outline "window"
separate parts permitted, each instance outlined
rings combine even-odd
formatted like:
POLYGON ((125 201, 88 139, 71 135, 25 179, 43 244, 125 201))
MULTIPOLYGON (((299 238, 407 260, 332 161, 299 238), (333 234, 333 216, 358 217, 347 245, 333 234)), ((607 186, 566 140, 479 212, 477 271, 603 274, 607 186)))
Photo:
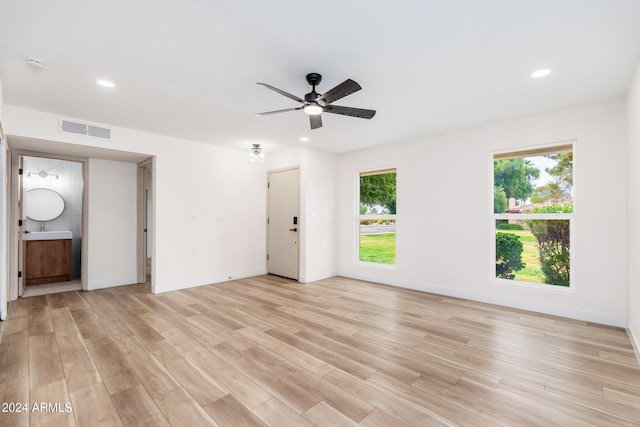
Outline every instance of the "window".
POLYGON ((391 169, 380 170, 360 173, 359 178, 359 219, 358 234, 359 260, 363 262, 391 265, 395 265, 396 251, 396 169, 391 169))
POLYGON ((572 262, 571 251, 573 236, 574 199, 573 164, 573 146, 569 144, 545 148, 510 153, 494 154, 493 159, 493 215, 492 222, 495 239, 493 247, 495 258, 495 281, 553 289, 572 289, 573 277, 571 273, 572 262))

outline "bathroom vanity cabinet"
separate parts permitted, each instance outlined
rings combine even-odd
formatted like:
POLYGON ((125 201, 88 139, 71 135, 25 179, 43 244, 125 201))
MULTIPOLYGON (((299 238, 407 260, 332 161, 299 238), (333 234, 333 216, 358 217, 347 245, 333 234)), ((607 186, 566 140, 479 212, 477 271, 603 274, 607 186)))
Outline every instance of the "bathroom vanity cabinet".
POLYGON ((71 239, 57 239, 55 240, 31 240, 25 241, 25 281, 26 285, 33 285, 65 281, 71 281, 71 239))

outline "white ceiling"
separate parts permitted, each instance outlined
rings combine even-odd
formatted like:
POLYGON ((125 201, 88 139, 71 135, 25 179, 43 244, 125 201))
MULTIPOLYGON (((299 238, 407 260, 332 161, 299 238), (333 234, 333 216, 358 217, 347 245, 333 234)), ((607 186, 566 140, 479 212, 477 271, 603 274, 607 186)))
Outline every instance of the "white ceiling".
POLYGON ((263 144, 267 152, 304 144, 333 152, 344 152, 427 134, 546 111, 625 94, 640 54, 640 0, 396 0, 323 0, 249 0, 239 1, 189 0, 96 0, 18 1, 1 0, 0 5, 0 73, 6 103, 70 117, 244 149, 255 143, 263 144), (335 104, 378 110, 371 121, 323 113, 324 127, 311 132, 307 116, 301 111, 255 118, 254 113, 299 106, 295 102, 255 83, 264 82, 301 97, 310 90, 304 79, 307 72, 320 72, 324 78, 317 90, 321 93, 350 77, 364 88, 335 104), (539 68, 552 68, 550 76, 535 81, 528 76, 539 68), (31 68, 24 61, 30 55, 45 63, 44 69, 31 68), (117 83, 114 89, 99 88, 95 82, 99 77, 117 83), (299 142, 300 136, 309 136, 310 142, 299 142))

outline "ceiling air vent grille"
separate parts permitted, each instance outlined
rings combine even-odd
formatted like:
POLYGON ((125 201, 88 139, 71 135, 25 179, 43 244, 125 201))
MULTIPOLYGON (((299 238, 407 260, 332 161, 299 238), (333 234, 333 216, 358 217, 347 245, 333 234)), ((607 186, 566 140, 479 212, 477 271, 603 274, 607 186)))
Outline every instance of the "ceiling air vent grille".
POLYGON ((79 134, 83 135, 87 135, 87 125, 85 124, 73 122, 65 120, 61 120, 61 131, 63 132, 79 134))
POLYGON ((110 139, 111 135, 111 130, 107 128, 104 128, 91 125, 88 125, 88 135, 107 139, 110 139))
POLYGON ((96 137, 104 139, 111 139, 111 129, 88 124, 79 122, 72 121, 67 119, 60 119, 60 132, 88 136, 96 137))

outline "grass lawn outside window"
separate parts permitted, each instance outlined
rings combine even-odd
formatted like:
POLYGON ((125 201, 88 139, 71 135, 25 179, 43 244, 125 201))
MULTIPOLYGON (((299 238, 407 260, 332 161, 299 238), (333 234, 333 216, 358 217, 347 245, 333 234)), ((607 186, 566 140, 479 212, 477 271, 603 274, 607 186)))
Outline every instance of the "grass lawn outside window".
POLYGON ((395 265, 396 232, 391 233, 365 234, 360 234, 360 261, 365 262, 378 263, 382 264, 395 265))

